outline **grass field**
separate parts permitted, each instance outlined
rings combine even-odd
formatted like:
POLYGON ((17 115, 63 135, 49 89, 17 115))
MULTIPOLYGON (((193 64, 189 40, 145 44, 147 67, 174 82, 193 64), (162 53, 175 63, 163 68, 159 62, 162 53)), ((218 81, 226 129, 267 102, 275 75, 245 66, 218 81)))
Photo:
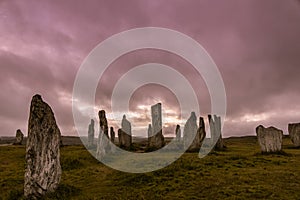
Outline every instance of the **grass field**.
MULTIPOLYGON (((255 137, 246 137, 242 138, 230 138, 225 141, 227 147, 226 151, 220 152, 214 152, 200 160, 197 153, 186 153, 178 160, 171 165, 165 168, 154 172, 143 174, 132 174, 120 172, 109 168, 100 163, 90 155, 86 149, 82 146, 66 146, 61 149, 61 160, 63 171, 62 180, 58 191, 54 194, 49 194, 46 199, 300 199, 300 149, 292 148, 292 144, 288 138, 284 138, 284 145, 283 149, 286 154, 278 155, 261 155, 258 144, 255 137)), ((25 146, 0 146, 0 199, 22 199, 24 170, 25 146)))

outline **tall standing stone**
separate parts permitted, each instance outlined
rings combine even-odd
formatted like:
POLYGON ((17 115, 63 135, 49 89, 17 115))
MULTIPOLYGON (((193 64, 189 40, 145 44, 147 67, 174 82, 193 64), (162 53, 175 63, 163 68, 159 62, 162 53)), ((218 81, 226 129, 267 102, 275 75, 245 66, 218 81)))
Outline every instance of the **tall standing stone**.
POLYGON ((35 95, 32 99, 31 103, 29 120, 28 127, 28 135, 26 147, 26 161, 25 170, 24 197, 31 199, 38 199, 49 192, 54 192, 57 188, 61 179, 60 150, 60 142, 61 134, 56 122, 53 111, 48 104, 43 101, 40 95, 35 95))
POLYGON ((16 136, 15 140, 14 145, 21 145, 23 141, 24 135, 19 128, 16 132, 16 136))
POLYGON ((278 129, 274 127, 265 128, 265 127, 261 125, 256 128, 256 132, 259 144, 260 144, 261 150, 264 153, 272 153, 281 151, 282 147, 282 145, 283 131, 278 129))
POLYGON ((126 119, 126 115, 124 115, 121 124, 122 128, 118 130, 119 143, 121 147, 128 148, 130 148, 132 144, 132 138, 131 127, 131 123, 126 119))
POLYGON ((94 146, 94 121, 92 118, 88 128, 88 147, 90 148, 94 146))
POLYGON ((115 141, 115 135, 114 128, 112 127, 110 127, 110 134, 111 142, 114 143, 115 141))
POLYGON ((177 125, 176 128, 175 133, 177 142, 178 141, 182 140, 181 139, 181 130, 180 125, 177 125))
POLYGON ((183 138, 183 142, 184 148, 188 150, 188 151, 192 151, 200 149, 199 148, 198 143, 197 130, 198 132, 197 120, 195 112, 192 112, 184 127, 183 138))
POLYGON ((158 104, 151 106, 152 125, 152 133, 148 134, 151 136, 149 137, 148 135, 148 140, 149 146, 150 148, 154 148, 158 149, 164 146, 164 137, 162 133, 162 116, 161 103, 158 103, 158 104))
POLYGON ((211 115, 208 115, 208 117, 210 128, 211 135, 212 141, 217 141, 217 142, 214 148, 217 150, 223 150, 225 147, 222 136, 221 125, 221 117, 219 116, 213 115, 213 119, 211 115))
POLYGON ((288 128, 290 139, 291 137, 292 143, 293 143, 295 147, 300 147, 300 123, 296 123, 292 124, 288 124, 288 128))
POLYGON ((100 110, 98 114, 99 118, 99 133, 97 145, 96 158, 100 160, 108 153, 110 145, 109 147, 108 125, 105 111, 104 110, 100 110))

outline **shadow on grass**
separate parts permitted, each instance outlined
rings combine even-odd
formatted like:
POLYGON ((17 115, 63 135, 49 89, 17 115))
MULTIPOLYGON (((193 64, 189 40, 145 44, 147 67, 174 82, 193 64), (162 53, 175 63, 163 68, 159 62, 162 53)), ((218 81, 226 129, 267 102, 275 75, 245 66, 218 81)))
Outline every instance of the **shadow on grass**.
MULTIPOLYGON (((70 198, 80 194, 81 191, 77 188, 73 186, 64 184, 60 184, 56 191, 55 192, 46 194, 44 197, 38 199, 45 200, 61 200, 70 199, 70 198)), ((23 190, 12 190, 9 194, 7 200, 29 200, 25 198, 23 194, 23 190)))
POLYGON ((293 155, 289 153, 284 152, 286 151, 280 150, 282 151, 272 152, 259 152, 254 154, 254 156, 267 155, 274 155, 285 156, 290 157, 293 155))

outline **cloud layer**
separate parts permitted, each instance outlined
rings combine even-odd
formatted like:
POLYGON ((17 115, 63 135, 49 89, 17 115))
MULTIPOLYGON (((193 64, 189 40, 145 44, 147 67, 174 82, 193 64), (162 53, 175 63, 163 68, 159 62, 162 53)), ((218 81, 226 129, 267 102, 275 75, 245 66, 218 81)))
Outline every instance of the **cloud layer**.
MULTIPOLYGON (((300 122, 300 97, 299 88, 300 60, 299 56, 300 48, 300 3, 295 0, 269 0, 225 1, 211 0, 203 1, 193 0, 189 1, 169 0, 98 1, 94 0, 90 1, 69 0, 63 1, 29 1, 5 0, 0 2, 0 120, 0 135, 14 135, 16 129, 21 128, 26 134, 29 105, 32 96, 38 92, 52 106, 63 135, 76 135, 72 113, 72 90, 77 71, 84 59, 97 44, 114 34, 133 28, 150 26, 170 28, 185 33, 202 44, 217 64, 224 80, 227 94, 228 106, 227 118, 224 128, 224 136, 230 136, 254 134, 255 127, 260 124, 273 125, 286 131, 288 122, 300 122)), ((99 83, 96 100, 98 108, 108 109, 113 86, 124 73, 137 65, 153 62, 165 64, 173 67, 194 83, 200 91, 198 97, 203 115, 210 113, 210 101, 207 89, 200 75, 195 73, 189 63, 175 55, 157 50, 141 50, 124 55, 115 61, 104 74, 99 83)), ((133 96, 129 105, 131 112, 141 114, 131 119, 134 126, 141 126, 149 123, 149 110, 142 111, 145 105, 154 103, 159 97, 164 103, 166 110, 174 110, 169 115, 175 119, 180 115, 176 98, 167 90, 158 86, 152 85, 141 87, 133 96)), ((172 132, 172 125, 166 132, 172 132)))

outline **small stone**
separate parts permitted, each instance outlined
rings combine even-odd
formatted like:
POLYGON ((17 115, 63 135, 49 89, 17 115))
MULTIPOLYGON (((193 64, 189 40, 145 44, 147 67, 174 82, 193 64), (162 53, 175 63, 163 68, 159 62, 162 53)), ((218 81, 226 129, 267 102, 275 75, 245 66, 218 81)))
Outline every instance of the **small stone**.
POLYGON ((19 128, 16 132, 16 135, 15 142, 12 144, 17 145, 22 145, 23 140, 24 136, 24 135, 19 128))
POLYGON ((259 144, 260 144, 261 150, 264 153, 271 153, 278 152, 282 150, 282 145, 283 131, 278 129, 274 127, 265 128, 265 127, 261 125, 256 128, 256 132, 259 144))
POLYGON ((292 143, 293 143, 295 147, 300 147, 300 123, 296 123, 292 124, 288 124, 288 128, 290 139, 291 137, 292 143))
POLYGON ((61 134, 56 122, 53 112, 49 105, 43 101, 40 95, 35 95, 32 99, 31 103, 29 120, 28 127, 28 135, 26 147, 26 156, 25 158, 26 162, 25 167, 24 194, 25 198, 32 199, 39 199, 47 193, 50 192, 54 192, 57 188, 61 179, 60 150, 60 146, 61 134))

